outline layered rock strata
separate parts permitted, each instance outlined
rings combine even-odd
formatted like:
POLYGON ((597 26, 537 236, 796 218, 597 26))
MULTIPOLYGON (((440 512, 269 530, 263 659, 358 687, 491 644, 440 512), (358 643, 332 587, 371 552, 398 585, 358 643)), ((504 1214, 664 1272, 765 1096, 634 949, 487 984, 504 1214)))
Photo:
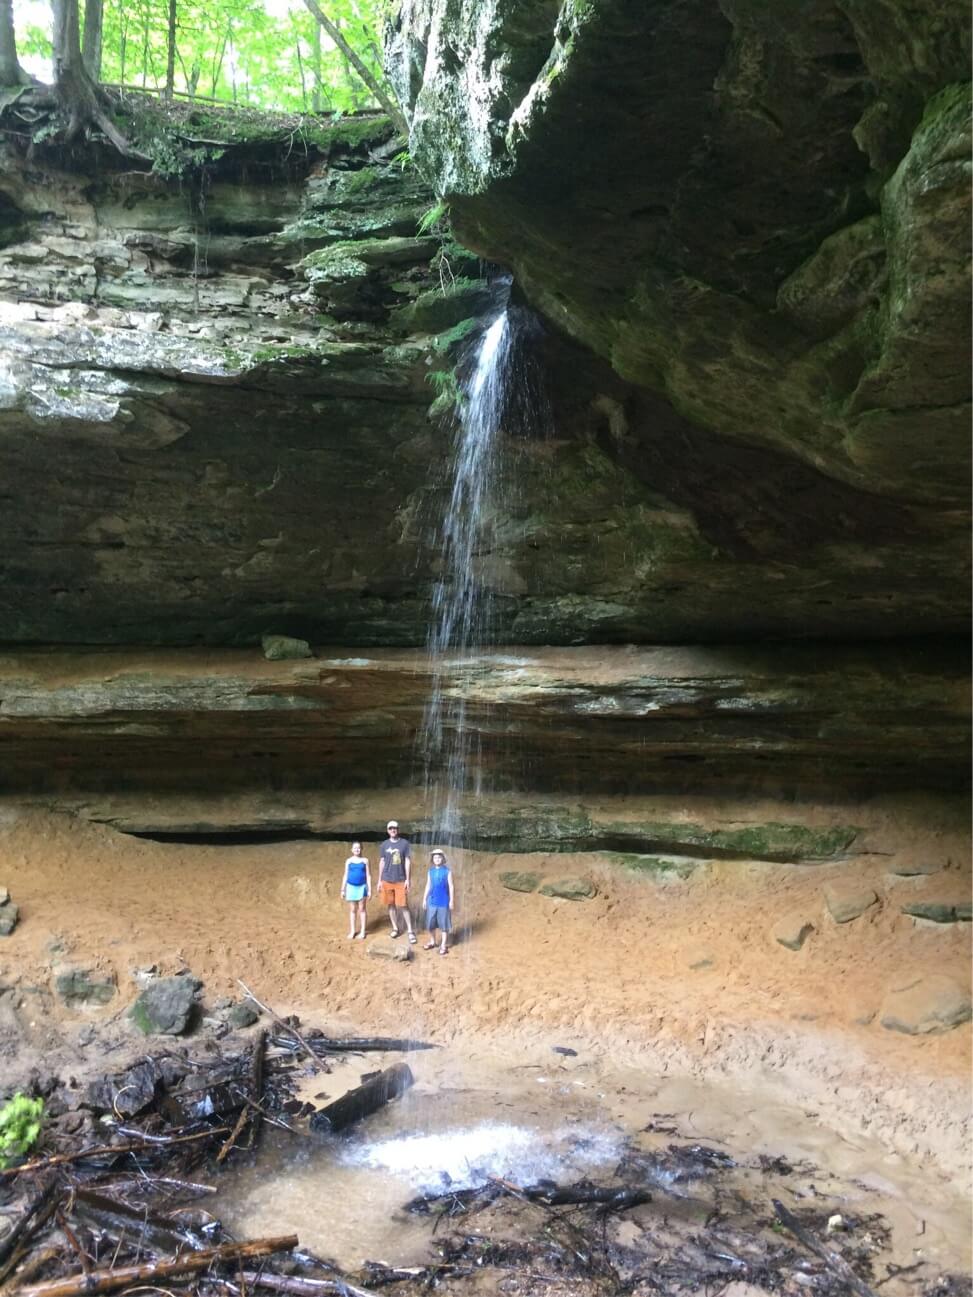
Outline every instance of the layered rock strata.
MULTIPOLYGON (((351 645, 421 645, 439 567, 437 525, 447 504, 454 366, 497 304, 475 259, 440 233, 416 233, 434 197, 412 168, 402 166, 386 122, 367 118, 317 130, 310 142, 236 140, 201 173, 181 182, 133 171, 95 144, 68 156, 39 141, 28 160, 15 141, 5 143, 0 197, 0 475, 0 641, 38 643, 254 644, 268 631, 351 645)), ((886 471, 838 469, 834 456, 809 452, 794 433, 754 436, 680 397, 680 385, 637 371, 588 329, 589 305, 575 282, 581 276, 608 315, 640 299, 636 235, 646 223, 620 207, 598 217, 577 189, 612 152, 599 149, 572 162, 531 131, 504 165, 466 171, 468 197, 451 173, 456 220, 466 235, 517 267, 522 286, 557 325, 531 344, 544 364, 551 415, 539 439, 523 439, 513 403, 503 445, 503 510, 489 547, 476 555, 481 582, 494 593, 498 637, 509 643, 641 642, 930 633, 962 627, 968 541, 951 458, 942 492, 923 467, 947 442, 925 430, 907 491, 891 486, 886 471), (550 210, 538 196, 531 169, 546 148, 561 174, 556 218, 579 249, 545 254, 545 266, 567 296, 571 325, 530 263, 550 210), (614 257, 637 269, 631 285, 619 287, 614 257), (517 192, 522 208, 495 208, 494 194, 517 192)), ((760 393, 741 385, 725 323, 689 309, 664 328, 702 402, 719 382, 721 411, 754 420, 776 401, 768 430, 803 420, 825 437, 821 400, 831 381, 820 352, 797 346, 782 315, 753 316, 760 393), (798 361, 808 382, 786 387, 798 361)), ((428 118, 432 81, 417 99, 415 145, 430 163, 428 118)), ((935 186, 923 200, 949 246, 952 216, 935 186)), ((635 306, 630 328, 649 342, 659 333, 635 306)), ((943 346, 954 347, 953 315, 935 314, 943 346)), ((875 431, 883 447, 915 447, 906 437, 875 431)), ((738 246, 717 241, 733 262, 749 262, 738 246)), ((937 284, 952 285, 953 261, 945 257, 937 284)))
MULTIPOLYGON (((963 652, 926 648, 835 648, 555 649, 480 654, 443 663, 439 684, 446 697, 462 698, 486 784, 499 791, 642 795, 668 790, 874 792, 896 787, 952 788, 965 782, 967 666, 963 652)), ((331 791, 410 785, 422 768, 421 726, 432 683, 428 658, 408 651, 376 651, 365 657, 323 648, 316 659, 266 662, 255 651, 33 651, 0 657, 0 747, 5 791, 225 793, 266 788, 331 791)))

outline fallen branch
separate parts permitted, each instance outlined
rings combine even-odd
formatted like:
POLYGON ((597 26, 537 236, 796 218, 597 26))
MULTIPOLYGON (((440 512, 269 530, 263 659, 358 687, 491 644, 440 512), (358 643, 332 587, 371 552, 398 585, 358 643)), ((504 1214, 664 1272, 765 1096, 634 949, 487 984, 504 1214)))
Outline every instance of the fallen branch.
POLYGON ((249 1287, 259 1286, 271 1289, 297 1297, 318 1297, 318 1294, 338 1294, 342 1297, 346 1294, 350 1297, 378 1297, 371 1290, 365 1289, 344 1278, 332 1280, 325 1280, 273 1274, 262 1271, 243 1271, 238 1277, 249 1287))
POLYGON ((807 1248, 824 1262, 835 1275, 847 1284, 861 1297, 875 1297, 873 1290, 859 1277, 843 1257, 814 1236, 780 1201, 773 1199, 772 1201, 778 1220, 807 1248))
POLYGON ((16 1166, 0 1170, 0 1178, 6 1178, 97 1156, 105 1156, 138 1151, 156 1151, 169 1145, 208 1138, 229 1132, 230 1128, 224 1125, 189 1134, 169 1137, 155 1137, 125 1144, 93 1146, 69 1153, 53 1155, 16 1166))
POLYGON ((261 1110, 259 1105, 263 1087, 263 1063, 267 1037, 267 1030, 261 1030, 254 1045, 251 1061, 250 1094, 251 1104, 244 1103, 233 1130, 217 1154, 216 1163, 221 1164, 232 1150, 248 1122, 252 1120, 254 1124, 254 1132, 251 1144, 252 1148, 260 1131, 261 1110))
POLYGON ((25 1210, 0 1244, 0 1282, 4 1281, 24 1256, 28 1241, 53 1213, 56 1205, 55 1198, 55 1184, 51 1181, 30 1202, 25 1210))
POLYGON ((296 1029, 285 1021, 272 1009, 257 998, 241 979, 236 979, 239 985, 244 991, 246 995, 286 1031, 294 1037, 303 1048, 317 1070, 326 1073, 327 1069, 322 1065, 320 1060, 306 1040, 296 1029))
POLYGON ((18 1289, 17 1297, 81 1297, 85 1295, 106 1293, 139 1282, 200 1271, 223 1262, 265 1256, 273 1253, 292 1250, 299 1243, 296 1234, 241 1243, 225 1244, 207 1251, 194 1253, 172 1261, 158 1261, 72 1275, 62 1279, 18 1289))

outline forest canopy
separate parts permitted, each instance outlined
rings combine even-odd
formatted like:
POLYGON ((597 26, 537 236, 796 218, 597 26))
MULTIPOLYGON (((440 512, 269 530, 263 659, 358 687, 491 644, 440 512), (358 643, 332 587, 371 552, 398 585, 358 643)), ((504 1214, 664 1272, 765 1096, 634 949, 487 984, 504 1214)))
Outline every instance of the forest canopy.
MULTIPOLYGON (((143 88, 164 94, 296 112, 342 113, 372 107, 388 109, 391 95, 382 73, 380 35, 389 0, 79 0, 76 10, 85 66, 94 84, 143 88)), ((13 0, 13 24, 21 70, 45 82, 54 79, 58 0, 13 0)), ((4 15, 12 0, 0 0, 0 29, 4 15)))

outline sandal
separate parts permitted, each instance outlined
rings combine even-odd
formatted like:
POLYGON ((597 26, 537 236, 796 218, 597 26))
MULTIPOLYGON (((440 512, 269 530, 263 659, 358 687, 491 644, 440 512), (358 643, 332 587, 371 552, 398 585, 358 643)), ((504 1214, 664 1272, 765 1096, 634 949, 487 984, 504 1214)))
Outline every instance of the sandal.
POLYGON ((436 948, 436 944, 433 940, 424 944, 423 949, 426 950, 431 950, 436 948))
POLYGON ((417 940, 416 934, 413 932, 409 932, 409 944, 416 944, 417 940))
POLYGON ((441 956, 446 956, 449 952, 448 948, 440 948, 439 952, 441 956))
POLYGON ((390 934, 393 939, 398 937, 400 934, 400 930, 393 928, 390 934))

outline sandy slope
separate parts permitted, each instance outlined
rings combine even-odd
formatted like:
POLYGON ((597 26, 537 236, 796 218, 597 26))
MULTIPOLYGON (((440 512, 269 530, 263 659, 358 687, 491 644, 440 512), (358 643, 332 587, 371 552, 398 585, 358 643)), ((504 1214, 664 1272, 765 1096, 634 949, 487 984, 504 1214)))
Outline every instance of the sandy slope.
POLYGON ((204 980, 207 999, 236 992, 236 976, 280 1008, 297 1008, 322 1025, 422 1035, 441 1041, 496 1035, 527 1042, 543 1037, 588 1045, 659 1073, 750 1078, 846 1131, 864 1130, 902 1153, 933 1157, 941 1170, 962 1179, 969 1117, 969 1024, 942 1036, 912 1038, 883 1030, 875 1016, 887 988, 935 970, 969 985, 969 924, 919 924, 899 912, 899 897, 917 894, 967 896, 970 878, 954 866, 929 879, 892 879, 885 855, 819 868, 716 861, 686 881, 651 882, 595 855, 554 857, 457 855, 459 944, 446 959, 417 947, 409 965, 368 958, 368 946, 386 931, 376 907, 370 943, 349 942, 338 891, 345 848, 339 844, 308 842, 223 846, 173 845, 140 840, 62 816, 7 807, 0 819, 1 879, 21 907, 21 926, 0 945, 0 985, 15 988, 0 999, 0 1042, 4 1071, 13 1078, 58 1040, 98 1021, 129 1035, 124 1012, 136 992, 131 970, 153 964, 165 973, 187 967, 204 980), (68 962, 115 972, 120 994, 103 1010, 64 1010, 51 994, 54 969, 68 962), (577 903, 509 892, 498 881, 499 871, 535 867, 550 877, 582 874, 598 885, 595 899, 577 903), (824 914, 822 886, 853 871, 877 890, 883 902, 854 923, 838 926, 824 914), (785 951, 769 934, 775 919, 801 905, 814 915, 817 929, 801 952, 785 951))

